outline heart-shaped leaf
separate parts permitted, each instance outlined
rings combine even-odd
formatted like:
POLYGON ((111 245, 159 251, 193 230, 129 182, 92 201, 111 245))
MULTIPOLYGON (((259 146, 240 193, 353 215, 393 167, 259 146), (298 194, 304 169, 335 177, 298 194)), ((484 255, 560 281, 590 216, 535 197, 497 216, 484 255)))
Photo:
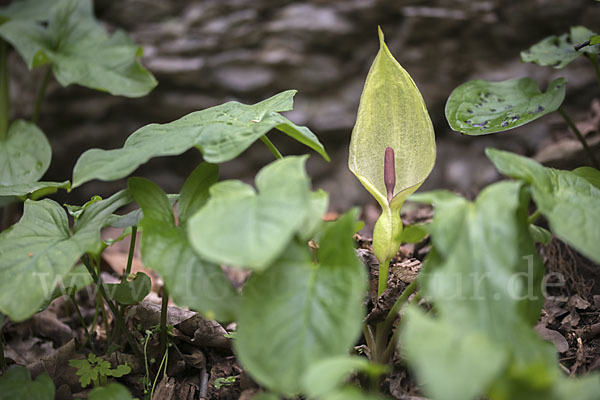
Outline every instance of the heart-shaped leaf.
POLYGON ((242 307, 238 320, 238 329, 234 344, 237 356, 252 377, 270 390, 291 397, 302 390, 301 376, 316 362, 332 357, 346 355, 357 339, 364 316, 364 309, 362 303, 366 288, 365 268, 356 257, 352 235, 356 211, 343 216, 336 222, 326 225, 315 258, 305 243, 292 242, 283 254, 267 272, 253 274, 243 290, 242 307), (265 338, 268 338, 269 345, 265 347, 265 338))
POLYGON ((40 179, 49 167, 51 156, 51 150, 50 145, 45 135, 35 124, 21 120, 17 120, 12 123, 8 131, 8 135, 4 140, 0 139, 0 185, 8 186, 25 184, 34 182, 40 179))
POLYGON ((563 101, 566 93, 566 79, 558 78, 551 82, 546 92, 542 93, 533 79, 529 78, 519 78, 500 82, 491 82, 480 80, 473 80, 458 86, 449 97, 445 108, 445 112, 448 122, 453 130, 470 135, 481 135, 504 131, 521 126, 558 109, 563 101))
POLYGON ((54 193, 59 189, 65 189, 69 191, 71 186, 69 181, 57 182, 38 181, 38 182, 11 185, 7 186, 0 186, 0 196, 22 196, 31 195, 32 199, 38 198, 42 195, 46 195, 54 193))
POLYGON ((125 305, 132 305, 141 302, 150 292, 152 288, 152 283, 150 277, 142 272, 138 272, 130 281, 129 277, 123 282, 116 284, 104 284, 105 290, 109 297, 113 299, 120 304, 125 305))
POLYGON ((100 230, 110 215, 119 207, 131 201, 126 192, 119 192, 108 199, 92 204, 75 223, 73 235, 70 231, 66 212, 59 204, 49 199, 38 201, 26 200, 22 219, 10 229, 0 234, 0 310, 17 322, 26 319, 33 315, 51 294, 59 279, 64 276, 84 253, 96 251, 101 245, 100 230))
POLYGON ((188 230, 190 242, 199 255, 208 260, 216 263, 262 270, 266 268, 280 255, 294 235, 301 229, 310 210, 310 199, 309 180, 305 171, 306 156, 301 157, 287 157, 276 161, 263 168, 256 176, 256 186, 258 193, 249 185, 235 180, 219 182, 211 187, 209 202, 188 221, 188 230))
MULTIPOLYGON (((94 19, 92 0, 60 0, 47 10, 47 24, 42 24, 38 21, 39 15, 32 11, 29 19, 23 19, 22 12, 17 18, 0 25, 0 35, 14 46, 24 59, 30 69, 46 64, 51 63, 56 80, 64 86, 74 83, 94 89, 106 91, 114 95, 121 95, 131 97, 139 97, 145 95, 153 89, 157 83, 153 76, 137 61, 142 54, 141 48, 130 40, 123 31, 117 31, 110 37, 101 25, 94 19)), ((43 1, 28 1, 35 4, 36 10, 43 1)))
POLYGON ((127 140, 121 149, 109 150, 91 149, 82 154, 75 166, 73 173, 73 188, 93 179, 98 179, 106 181, 118 179, 126 176, 153 157, 175 155, 179 155, 196 145, 203 154, 204 160, 211 163, 221 163, 235 158, 263 135, 275 128, 293 137, 312 148, 329 161, 329 157, 314 134, 307 129, 296 125, 277 113, 292 110, 294 90, 288 90, 254 105, 246 105, 236 102, 230 102, 204 110, 191 113, 182 118, 167 124, 150 124, 134 132, 127 140))
POLYGON ((43 373, 34 380, 31 379, 30 374, 26 367, 22 366, 14 366, 6 371, 3 376, 0 376, 0 399, 5 400, 17 399, 40 400, 54 400, 55 388, 53 381, 50 378, 47 373, 43 373))
MULTIPOLYGON (((178 305, 189 307, 199 311, 208 318, 224 321, 229 321, 233 320, 237 304, 238 295, 219 266, 200 258, 193 250, 190 245, 184 227, 176 226, 171 204, 163 191, 155 184, 145 179, 139 178, 129 178, 129 189, 144 213, 139 225, 143 229, 141 250, 143 263, 152 268, 162 276, 170 295, 178 305)), ((202 191, 195 193, 201 197, 207 197, 202 191)))
POLYGON ((51 295, 39 309, 43 310, 48 307, 52 301, 59 297, 66 295, 70 296, 85 288, 93 283, 92 277, 83 264, 79 264, 65 275, 56 277, 57 285, 51 295))
MULTIPOLYGON (((541 213, 547 218, 552 232, 561 239, 588 257, 596 262, 600 262, 600 217, 597 209, 600 196, 600 189, 589 180, 574 172, 547 168, 531 159, 508 152, 487 148, 486 154, 500 172, 511 177, 521 179, 531 184, 532 197, 541 213)), ((588 170, 589 176, 597 176, 598 171, 592 173, 588 170)))
POLYGON ((545 38, 528 49, 521 52, 521 58, 523 62, 532 62, 542 66, 551 66, 557 69, 562 69, 579 56, 587 53, 600 54, 600 46, 589 46, 579 50, 574 50, 575 45, 588 41, 595 33, 582 26, 570 27, 570 32, 559 36, 553 35, 545 38))
POLYGON ((385 43, 382 31, 379 29, 380 48, 367 77, 361 98, 355 126, 352 133, 349 156, 349 168, 378 202, 382 209, 382 213, 376 224, 373 235, 373 250, 383 269, 380 273, 387 278, 387 265, 400 246, 399 236, 402 230, 402 222, 400 218, 400 210, 407 196, 417 190, 431 172, 435 161, 436 148, 433 127, 423 99, 416 85, 410 76, 394 58, 385 43))

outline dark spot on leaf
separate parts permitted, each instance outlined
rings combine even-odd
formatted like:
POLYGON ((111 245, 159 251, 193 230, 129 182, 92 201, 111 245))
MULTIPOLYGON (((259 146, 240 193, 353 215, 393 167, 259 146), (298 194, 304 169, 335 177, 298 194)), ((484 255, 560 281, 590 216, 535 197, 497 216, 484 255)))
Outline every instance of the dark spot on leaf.
POLYGON ((490 108, 491 113, 492 112, 496 112, 496 109, 492 108, 490 108))
POLYGON ((489 121, 487 120, 484 121, 484 122, 476 124, 477 123, 472 124, 474 128, 475 127, 487 128, 487 125, 489 121))
POLYGON ((570 44, 572 44, 572 40, 569 34, 566 38, 566 42, 570 44))
POLYGON ((509 110, 513 108, 513 106, 512 105, 508 105, 504 108, 507 110, 509 110))
POLYGON ((560 43, 560 39, 557 37, 555 37, 552 41, 553 44, 557 47, 559 47, 560 43))
POLYGON ((470 120, 466 120, 465 123, 467 124, 471 124, 471 121, 470 120))
POLYGON ((528 114, 535 114, 540 113, 544 111, 544 109, 540 104, 536 110, 528 112, 530 113, 528 114))
POLYGON ((504 99, 500 98, 499 97, 497 101, 501 103, 502 102, 504 102, 504 99))
POLYGON ((485 93, 485 96, 486 98, 490 96, 491 95, 488 91, 488 93, 485 93))
POLYGON ((508 126, 509 122, 508 124, 508 121, 503 121, 505 122, 502 122, 501 126, 504 127, 508 126))
POLYGON ((520 116, 518 115, 516 115, 511 118, 511 122, 514 122, 520 119, 520 116))
POLYGON ((467 112, 471 114, 473 114, 473 110, 469 109, 467 109, 467 112))

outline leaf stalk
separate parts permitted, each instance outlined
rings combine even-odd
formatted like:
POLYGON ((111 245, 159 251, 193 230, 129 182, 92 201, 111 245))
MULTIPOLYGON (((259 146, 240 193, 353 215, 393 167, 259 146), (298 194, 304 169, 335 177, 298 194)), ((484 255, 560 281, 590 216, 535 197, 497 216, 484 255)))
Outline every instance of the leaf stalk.
POLYGON ((40 113, 41 105, 43 101, 50 76, 52 70, 50 66, 47 66, 44 73, 41 84, 39 88, 37 93, 32 116, 32 121, 37 124, 39 117, 40 113))
POLYGON ((7 53, 8 51, 6 42, 0 38, 0 140, 5 140, 8 136, 10 105, 10 93, 8 75, 8 70, 7 53))
POLYGON ((573 121, 565 111, 562 107, 557 110, 566 122, 582 145, 584 149, 588 155, 592 163, 596 169, 600 169, 600 162, 596 158, 593 152, 589 146, 587 142, 573 121))
POLYGON ((268 139, 266 135, 264 135, 260 137, 260 139, 266 146, 269 149, 276 159, 282 159, 283 157, 282 155, 272 142, 268 139))

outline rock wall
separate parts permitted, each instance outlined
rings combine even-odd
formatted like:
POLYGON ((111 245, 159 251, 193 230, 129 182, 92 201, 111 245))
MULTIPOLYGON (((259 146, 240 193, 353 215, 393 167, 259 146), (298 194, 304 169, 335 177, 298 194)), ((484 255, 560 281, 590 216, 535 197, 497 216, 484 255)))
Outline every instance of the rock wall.
MULTIPOLYGON (((371 201, 367 193, 347 170, 347 148, 364 79, 378 48, 377 25, 381 25, 391 51, 412 76, 423 93, 435 126, 438 139, 438 164, 425 187, 446 187, 469 192, 498 177, 483 155, 483 147, 490 145, 531 154, 541 140, 550 135, 550 127, 559 120, 551 117, 506 134, 478 138, 464 137, 449 131, 443 114, 444 102, 454 87, 467 80, 477 78, 500 80, 523 76, 535 76, 543 87, 553 77, 564 76, 569 79, 568 102, 584 109, 597 92, 593 69, 582 59, 561 71, 520 63, 519 52, 549 34, 566 32, 571 25, 582 24, 593 30, 599 31, 600 5, 590 0, 435 0, 431 1, 337 0, 288 1, 282 0, 96 0, 96 14, 110 29, 123 28, 145 48, 144 63, 157 77, 159 85, 149 96, 139 99, 116 98, 79 87, 60 88, 56 83, 50 85, 40 125, 50 137, 54 150, 53 164, 47 179, 67 179, 79 154, 90 147, 112 148, 120 146, 128 135, 141 126, 153 122, 168 122, 191 112, 234 99, 251 104, 285 89, 298 89, 295 109, 287 115, 296 123, 309 126, 321 139, 333 158, 329 165, 314 155, 308 164, 316 186, 326 188, 332 195, 333 209, 342 210, 371 201)), ((202 158, 193 150, 182 157, 153 160, 137 172, 157 181, 168 191, 178 191, 185 177, 202 158)), ((37 71, 32 79, 14 53, 11 58, 13 109, 15 115, 28 116, 40 76, 37 71)), ((258 168, 271 160, 271 155, 258 143, 238 159, 223 165, 223 176, 250 179, 258 168)), ((106 195, 125 186, 121 181, 113 183, 90 183, 74 192, 80 202, 97 192, 106 195)), ((273 140, 285 154, 304 152, 303 148, 274 133, 273 140)))

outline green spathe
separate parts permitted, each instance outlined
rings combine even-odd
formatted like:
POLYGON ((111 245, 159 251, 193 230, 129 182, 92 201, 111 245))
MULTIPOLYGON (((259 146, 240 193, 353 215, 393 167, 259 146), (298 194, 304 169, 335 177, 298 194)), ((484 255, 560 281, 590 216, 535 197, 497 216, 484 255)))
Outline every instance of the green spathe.
POLYGON ((8 186, 32 183, 40 179, 48 168, 51 160, 51 150, 49 142, 43 132, 33 123, 22 120, 16 120, 10 126, 7 138, 3 140, 0 138, 0 185, 8 186))
POLYGON ((451 94, 446 104, 445 112, 448 122, 453 130, 469 135, 482 135, 509 130, 524 125, 558 109, 564 100, 566 89, 566 79, 558 78, 551 82, 545 92, 541 92, 536 82, 530 78, 519 78, 498 82, 492 82, 481 80, 473 80, 458 86, 451 94))
POLYGON ((400 245, 399 236, 402 230, 400 210, 407 196, 416 191, 430 173, 434 165, 436 149, 433 127, 423 99, 413 80, 394 58, 385 44, 383 33, 379 29, 380 48, 367 77, 361 98, 355 126, 352 133, 349 157, 349 168, 378 202, 382 209, 382 214, 375 225, 373 246, 374 252, 383 268, 396 253, 400 245), (387 189, 384 180, 384 160, 387 147, 394 151, 393 174, 395 185, 391 194, 393 199, 388 202, 387 189))
POLYGON ((134 43, 120 30, 109 36, 104 29, 95 19, 93 13, 93 5, 91 0, 59 0, 47 9, 47 26, 40 23, 41 16, 34 10, 39 10, 41 3, 50 3, 42 0, 28 0, 34 11, 30 14, 19 12, 12 12, 18 17, 0 25, 0 35, 14 46, 24 59, 30 69, 50 63, 57 81, 64 87, 74 83, 90 88, 108 92, 112 94, 133 97, 144 96, 156 86, 156 80, 138 61, 143 49, 134 43))
POLYGON ((244 288, 242 296, 242 305, 238 318, 238 330, 234 343, 236 354, 246 370, 254 379, 270 390, 291 397, 303 390, 301 377, 312 365, 327 358, 346 355, 357 339, 364 316, 363 300, 366 287, 365 268, 356 256, 352 237, 356 211, 345 214, 337 221, 324 226, 316 255, 312 254, 305 242, 292 241, 281 256, 267 271, 254 273, 244 288), (270 345, 265 346, 265 337, 270 345))
MULTIPOLYGON (((256 176, 256 188, 237 180, 221 181, 210 188, 210 198, 204 207, 191 217, 188 223, 188 232, 191 245, 201 257, 215 263, 261 270, 268 268, 287 246, 294 235, 307 227, 306 218, 311 214, 311 196, 309 180, 305 170, 306 156, 299 157, 291 156, 273 162, 262 169, 256 176)), ((320 221, 320 214, 316 216, 320 221)))
POLYGON ((73 188, 94 179, 107 181, 123 178, 153 157, 179 155, 194 147, 199 148, 205 161, 212 163, 221 163, 235 158, 262 136, 275 128, 315 150, 327 160, 329 158, 322 145, 308 128, 296 125, 278 113, 292 109, 295 90, 289 90, 253 105, 246 105, 234 101, 200 111, 191 113, 175 121, 165 124, 151 124, 141 128, 130 135, 121 149, 108 150, 92 149, 82 154, 75 165, 73 173, 73 188))
POLYGON ((504 151, 488 148, 486 154, 500 172, 506 175, 526 181, 531 185, 532 197, 541 213, 547 218, 551 229, 554 234, 589 258, 600 263, 600 215, 598 211, 598 205, 600 201, 600 188, 596 187, 600 173, 596 169, 589 167, 571 172, 544 167, 540 164, 528 158, 504 151))

